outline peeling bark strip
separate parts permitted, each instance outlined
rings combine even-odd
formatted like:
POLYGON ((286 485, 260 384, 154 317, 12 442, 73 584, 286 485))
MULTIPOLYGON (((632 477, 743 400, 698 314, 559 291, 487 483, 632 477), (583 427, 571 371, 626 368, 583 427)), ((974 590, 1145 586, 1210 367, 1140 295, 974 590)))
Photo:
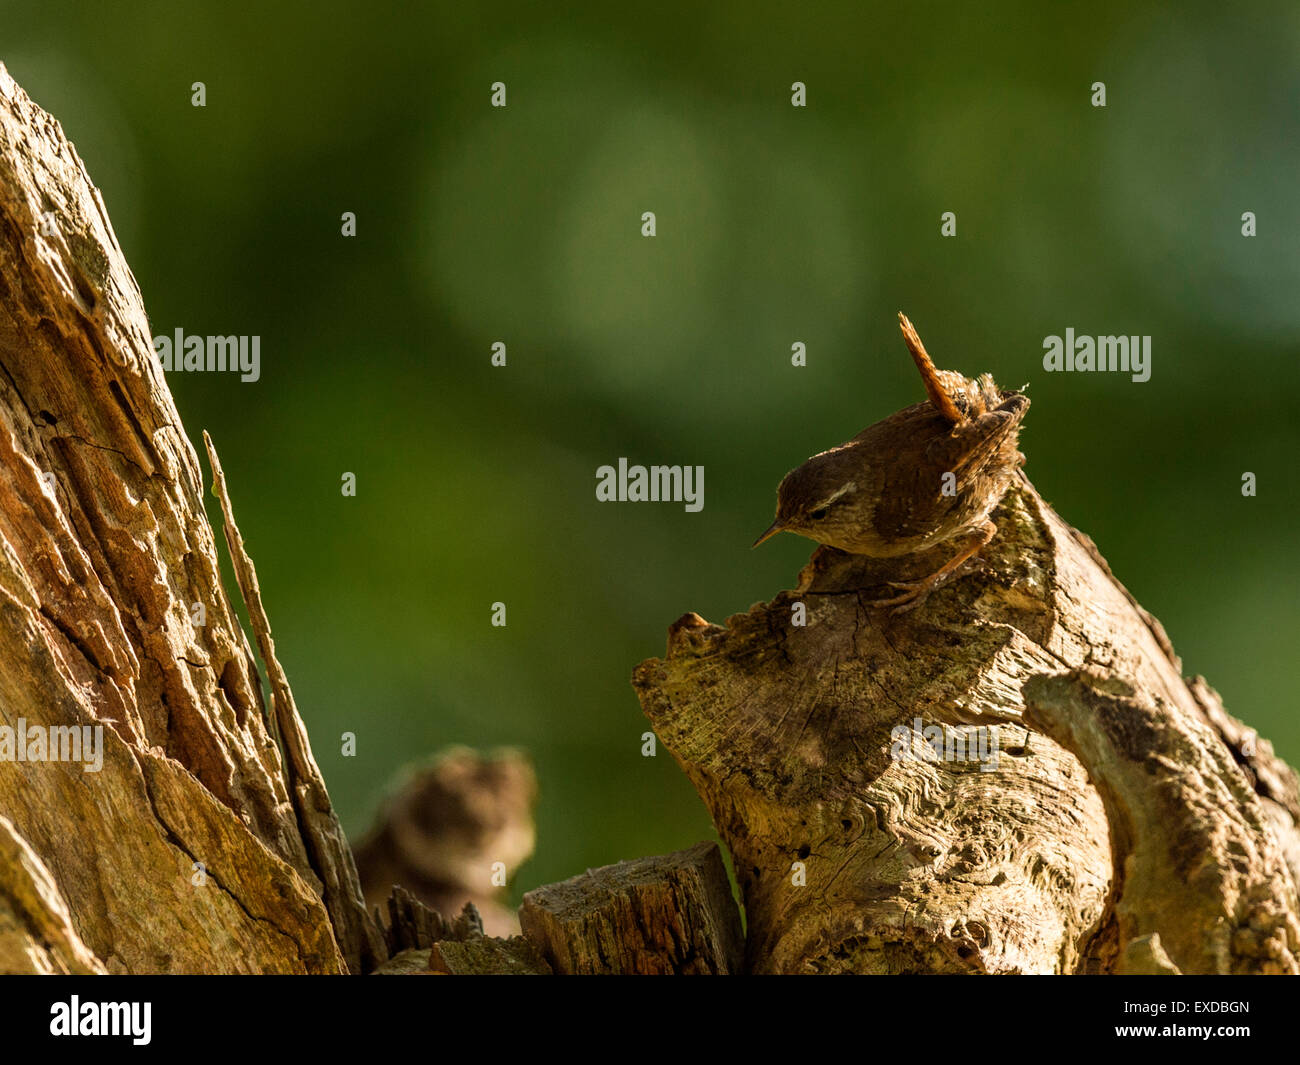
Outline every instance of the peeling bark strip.
POLYGON ((1186 682, 1163 630, 1113 577, 1091 541, 1066 525, 1022 478, 993 515, 1000 532, 985 550, 986 573, 957 578, 911 615, 893 616, 866 607, 886 582, 924 574, 931 557, 876 561, 820 547, 801 575, 799 588, 715 626, 690 613, 671 626, 666 657, 642 662, 632 678, 647 716, 702 795, 731 853, 747 907, 747 966, 755 972, 1094 972, 1295 973, 1300 967, 1300 833, 1296 775, 1223 708, 1201 679, 1186 682), (924 729, 984 726, 997 745, 996 771, 985 772, 981 760, 929 760, 924 729), (806 604, 807 625, 790 624, 794 603, 806 604))
POLYGON ((353 972, 368 971, 386 956, 379 930, 367 913, 353 856, 331 804, 283 668, 278 661, 253 562, 247 552, 236 523, 221 465, 209 434, 205 430, 204 439, 214 477, 214 493, 221 502, 225 535, 238 582, 270 682, 272 707, 271 729, 286 757, 284 768, 300 829, 310 856, 313 871, 323 880, 323 898, 340 945, 353 972))
MULTIPOLYGON (((156 359, 141 298, 109 223, 103 203, 57 123, 37 107, 0 66, 0 714, 5 725, 103 726, 104 763, 98 774, 66 762, 0 762, 0 811, 12 824, 13 846, 36 857, 57 887, 75 935, 109 972, 339 972, 362 967, 375 934, 355 912, 360 889, 279 668, 254 582, 243 585, 273 681, 273 715, 286 744, 287 766, 267 725, 254 659, 221 584, 214 539, 203 509, 200 470, 156 359), (190 623, 194 603, 205 607, 205 625, 190 623)), ((0 898, 27 898, 31 864, 0 861, 0 898)), ((34 943, 57 909, 21 908, 34 943)), ((69 945, 54 964, 84 964, 69 945)))

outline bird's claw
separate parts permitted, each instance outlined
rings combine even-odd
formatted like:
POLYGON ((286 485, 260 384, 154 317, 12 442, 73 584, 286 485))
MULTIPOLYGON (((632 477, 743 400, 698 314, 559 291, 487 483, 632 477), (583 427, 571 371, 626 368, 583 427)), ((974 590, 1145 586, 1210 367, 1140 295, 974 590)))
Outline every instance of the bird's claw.
POLYGON ((871 605, 878 608, 893 607, 892 614, 897 615, 911 611, 923 603, 937 582, 928 579, 906 582, 892 581, 886 582, 887 586, 904 590, 902 595, 874 600, 871 605))
POLYGON ((872 601, 871 605, 878 608, 893 607, 892 614, 897 615, 916 609, 926 601, 930 593, 957 575, 977 571, 992 572, 992 568, 987 561, 975 553, 952 569, 945 568, 925 578, 912 581, 891 581, 883 582, 889 587, 905 590, 901 595, 872 601))

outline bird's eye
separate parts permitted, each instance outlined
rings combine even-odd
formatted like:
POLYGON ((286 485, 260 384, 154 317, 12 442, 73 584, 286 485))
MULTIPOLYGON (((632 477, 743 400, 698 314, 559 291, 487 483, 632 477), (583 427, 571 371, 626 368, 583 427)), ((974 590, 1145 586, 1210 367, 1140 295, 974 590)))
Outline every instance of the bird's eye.
POLYGON ((814 520, 820 521, 826 517, 828 513, 828 507, 820 507, 810 512, 809 517, 814 520))

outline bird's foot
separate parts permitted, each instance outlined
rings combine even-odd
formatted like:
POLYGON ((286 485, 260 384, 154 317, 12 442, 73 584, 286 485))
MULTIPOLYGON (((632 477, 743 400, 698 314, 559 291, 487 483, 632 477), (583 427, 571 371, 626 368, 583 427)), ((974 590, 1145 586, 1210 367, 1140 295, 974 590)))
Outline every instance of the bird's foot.
POLYGON ((942 581, 933 577, 907 582, 890 581, 885 583, 892 588, 904 589, 901 595, 873 600, 870 605, 877 608, 893 607, 892 614, 897 615, 908 612, 922 605, 932 590, 942 581))
POLYGON ((908 582, 894 581, 885 582, 888 587, 904 590, 900 595, 871 601, 871 606, 878 608, 893 607, 892 614, 899 615, 913 610, 921 606, 933 591, 957 574, 972 571, 988 571, 992 568, 977 553, 951 567, 945 567, 925 578, 908 582))

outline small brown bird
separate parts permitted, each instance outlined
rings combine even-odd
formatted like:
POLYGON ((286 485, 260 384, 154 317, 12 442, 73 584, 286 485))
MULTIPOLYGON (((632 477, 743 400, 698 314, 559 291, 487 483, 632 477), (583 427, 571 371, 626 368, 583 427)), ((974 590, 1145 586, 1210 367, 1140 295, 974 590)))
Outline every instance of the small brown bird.
POLYGON ((883 558, 908 555, 959 537, 962 547, 950 561, 922 581, 889 583, 904 593, 876 604, 913 607, 992 539, 997 527, 988 517, 1008 488, 1025 458, 1017 449, 1019 427, 1030 401, 1018 392, 999 390, 988 373, 975 380, 935 367, 910 321, 899 313, 903 337, 921 375, 929 399, 871 425, 848 442, 814 456, 785 476, 779 487, 776 520, 755 542, 755 547, 781 531, 789 531, 852 554, 883 558))

